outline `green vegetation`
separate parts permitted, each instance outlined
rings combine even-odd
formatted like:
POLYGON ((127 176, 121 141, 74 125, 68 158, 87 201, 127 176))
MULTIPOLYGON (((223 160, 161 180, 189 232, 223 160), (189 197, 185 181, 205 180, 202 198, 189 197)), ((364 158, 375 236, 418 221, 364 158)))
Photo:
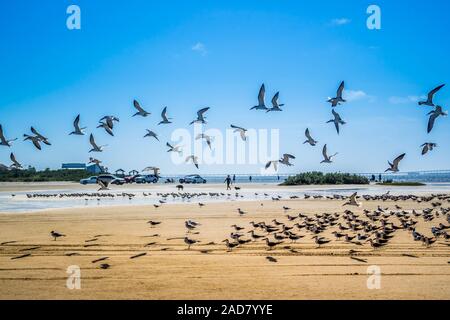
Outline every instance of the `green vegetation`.
POLYGON ((417 182, 401 182, 385 181, 387 182, 377 183, 377 185, 386 186, 423 186, 427 185, 425 183, 417 182))
POLYGON ((30 167, 25 170, 4 170, 0 171, 0 182, 39 182, 62 181, 70 181, 77 182, 81 179, 91 176, 91 174, 84 170, 69 170, 65 169, 57 170, 53 170, 47 169, 43 171, 36 171, 35 168, 30 167))
POLYGON ((369 180, 366 177, 353 174, 345 173, 329 173, 325 174, 321 172, 307 172, 292 176, 288 177, 285 182, 280 185, 287 185, 285 186, 294 185, 333 185, 356 184, 369 184, 369 180))

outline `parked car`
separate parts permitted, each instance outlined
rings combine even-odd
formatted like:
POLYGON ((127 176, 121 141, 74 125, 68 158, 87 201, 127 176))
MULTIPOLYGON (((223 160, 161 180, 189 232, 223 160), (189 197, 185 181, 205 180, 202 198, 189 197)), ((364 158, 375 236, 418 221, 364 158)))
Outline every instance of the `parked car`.
POLYGON ((138 183, 157 183, 159 179, 159 177, 153 174, 148 174, 150 175, 141 175, 135 178, 135 182, 138 183))
POLYGON ((140 176, 138 173, 137 175, 127 176, 124 177, 125 181, 125 183, 134 183, 136 178, 140 176))
POLYGON ((123 185, 125 183, 125 179, 117 177, 113 175, 109 174, 102 174, 104 175, 99 175, 97 179, 98 180, 105 182, 109 184, 123 185))
POLYGON ((206 183, 206 180, 199 175, 195 174, 193 175, 188 175, 183 178, 179 179, 180 184, 181 183, 185 183, 187 184, 191 183, 193 184, 202 183, 206 183))
POLYGON ((97 182, 98 177, 96 176, 92 176, 91 177, 84 179, 82 179, 80 180, 80 184, 86 185, 89 184, 96 184, 97 182))

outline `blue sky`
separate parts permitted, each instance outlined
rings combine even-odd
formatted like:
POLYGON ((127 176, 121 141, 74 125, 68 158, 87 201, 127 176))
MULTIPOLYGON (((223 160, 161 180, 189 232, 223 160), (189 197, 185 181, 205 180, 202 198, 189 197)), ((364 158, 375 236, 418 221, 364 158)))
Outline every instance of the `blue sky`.
POLYGON ((111 169, 141 169, 149 165, 160 166, 163 173, 259 173, 261 165, 205 165, 198 171, 191 165, 176 165, 171 162, 164 145, 175 128, 188 128, 199 107, 210 106, 207 128, 224 129, 233 123, 248 128, 280 129, 280 152, 296 155, 295 166, 281 168, 280 174, 311 170, 365 172, 385 171, 387 162, 403 152, 408 153, 401 165, 402 171, 445 169, 450 168, 450 118, 439 118, 431 135, 426 133, 428 107, 418 107, 416 99, 441 83, 448 83, 436 96, 436 101, 448 111, 450 99, 449 29, 449 1, 433 1, 433 6, 423 1, 377 1, 382 13, 382 30, 367 30, 366 25, 368 1, 175 1, 128 1, 124 3, 99 0, 39 1, 16 0, 0 4, 0 33, 2 44, 0 52, 0 121, 8 138, 21 137, 33 125, 50 139, 53 145, 37 152, 31 143, 16 141, 12 148, 0 147, 0 163, 9 164, 9 153, 13 151, 20 162, 40 168, 59 168, 63 162, 86 162, 90 155, 88 137, 68 137, 72 122, 77 114, 100 143, 110 145, 104 152, 96 155, 111 169), (331 118, 331 109, 326 99, 334 94, 341 80, 346 80, 346 92, 349 102, 336 109, 347 123, 338 137, 332 124, 324 123, 331 118), (286 104, 283 112, 267 114, 248 110, 253 106, 261 83, 267 86, 267 103, 276 91, 280 91, 280 101, 286 104), (99 119, 108 113, 120 117, 113 139, 95 127, 99 119), (82 30, 68 30, 66 8, 72 4, 81 6, 82 30), (331 152, 340 152, 332 165, 320 165, 322 143, 327 143, 331 152), (133 118, 132 99, 137 99, 153 114, 147 118, 133 118), (168 126, 157 126, 163 106, 167 106, 174 123, 168 126), (428 141, 438 143, 438 148, 423 158, 420 154, 420 145, 428 141), (302 144, 307 126, 320 144, 314 148, 302 144), (147 127, 160 135, 160 142, 142 139, 147 127))

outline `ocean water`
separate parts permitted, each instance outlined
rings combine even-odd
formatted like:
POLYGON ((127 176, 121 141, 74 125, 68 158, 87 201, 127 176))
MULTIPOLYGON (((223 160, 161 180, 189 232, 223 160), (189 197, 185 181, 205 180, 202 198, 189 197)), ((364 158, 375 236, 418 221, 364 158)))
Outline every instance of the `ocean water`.
MULTIPOLYGON (((223 182, 224 176, 204 177, 208 179, 208 184, 186 185, 184 191, 190 193, 197 193, 201 195, 190 200, 171 196, 167 197, 167 205, 174 203, 180 204, 184 203, 250 201, 259 201, 270 200, 274 197, 280 196, 284 199, 294 196, 302 198, 305 194, 312 195, 349 195, 355 192, 359 194, 380 195, 389 191, 393 194, 411 194, 450 193, 450 182, 439 183, 433 182, 417 187, 393 187, 373 185, 343 186, 301 186, 283 187, 277 185, 284 179, 275 177, 258 177, 251 183, 242 176, 237 176, 236 185, 242 189, 227 191, 223 182), (219 194, 211 196, 209 192, 219 194)), ((97 197, 98 185, 85 186, 76 184, 68 186, 61 183, 61 189, 56 185, 46 189, 44 184, 39 185, 39 190, 14 192, 0 192, 0 213, 14 213, 31 212, 51 209, 78 208, 92 208, 103 206, 147 205, 150 207, 154 204, 158 204, 161 199, 160 193, 176 193, 176 184, 157 183, 157 184, 111 186, 111 190, 100 192, 104 195, 108 194, 114 197, 97 197), (28 195, 56 195, 56 197, 44 197, 28 198, 28 195), (60 197, 59 194, 77 194, 81 195, 76 197, 60 197), (127 196, 128 192, 134 195, 131 199, 127 196)))

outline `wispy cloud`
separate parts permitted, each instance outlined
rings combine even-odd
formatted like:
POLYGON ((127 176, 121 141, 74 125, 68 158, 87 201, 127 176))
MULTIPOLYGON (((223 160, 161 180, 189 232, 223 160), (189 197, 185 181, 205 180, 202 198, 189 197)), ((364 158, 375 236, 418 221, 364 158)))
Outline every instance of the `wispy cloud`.
POLYGON ((427 98, 424 96, 418 96, 410 95, 412 96, 401 97, 397 96, 393 96, 388 99, 390 104, 401 104, 416 103, 420 100, 425 99, 427 98))
POLYGON ((198 42, 190 48, 192 49, 192 50, 199 53, 200 55, 204 56, 208 53, 206 47, 203 43, 199 42, 198 42))
POLYGON ((370 95, 365 92, 361 90, 346 90, 344 93, 344 99, 345 99, 349 102, 365 100, 367 100, 370 102, 376 101, 375 100, 375 96, 370 95))
POLYGON ((351 20, 347 18, 336 18, 331 20, 331 25, 336 26, 340 26, 345 25, 351 23, 351 20))

